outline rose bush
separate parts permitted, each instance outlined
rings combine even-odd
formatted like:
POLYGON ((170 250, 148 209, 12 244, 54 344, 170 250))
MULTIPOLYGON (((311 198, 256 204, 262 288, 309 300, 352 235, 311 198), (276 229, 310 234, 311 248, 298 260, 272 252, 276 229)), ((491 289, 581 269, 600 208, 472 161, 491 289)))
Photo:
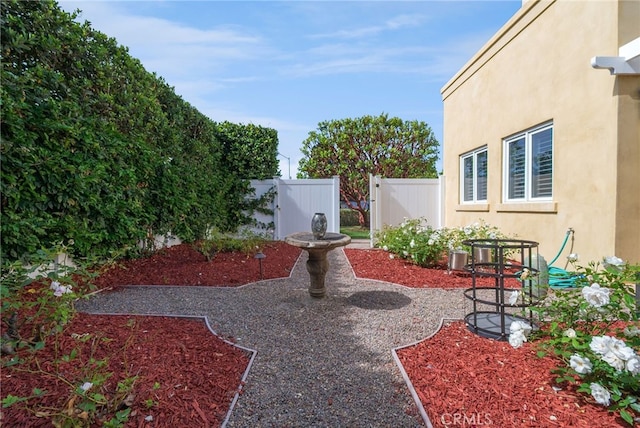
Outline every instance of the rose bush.
MULTIPOLYGON (((534 309, 541 327, 535 333, 540 349, 540 357, 553 352, 563 363, 554 370, 557 383, 578 383, 578 391, 591 396, 596 403, 608 407, 610 411, 618 412, 622 419, 631 425, 640 420, 640 405, 638 401, 640 394, 640 330, 638 322, 638 309, 632 284, 640 282, 640 266, 628 264, 616 257, 607 257, 601 262, 592 262, 586 267, 577 266, 575 271, 576 285, 575 289, 554 290, 543 303, 534 309)), ((523 330, 517 327, 512 331, 509 341, 518 346, 523 340, 523 330)), ((577 258, 573 257, 569 260, 574 263, 577 258)))
POLYGON ((503 239, 508 238, 499 229, 480 221, 464 227, 444 228, 434 228, 428 224, 424 218, 416 219, 406 219, 398 226, 390 226, 386 225, 373 236, 377 246, 404 259, 408 259, 421 266, 428 267, 436 265, 442 261, 448 251, 459 250, 471 251, 462 242, 466 240, 477 239, 503 239))

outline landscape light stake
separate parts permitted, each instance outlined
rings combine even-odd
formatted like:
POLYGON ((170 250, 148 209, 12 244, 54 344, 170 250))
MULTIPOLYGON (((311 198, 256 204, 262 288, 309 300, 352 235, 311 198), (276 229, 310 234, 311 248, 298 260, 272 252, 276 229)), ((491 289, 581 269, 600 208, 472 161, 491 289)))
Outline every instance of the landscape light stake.
POLYGON ((260 268, 260 280, 264 279, 263 278, 262 260, 267 256, 260 251, 253 257, 256 259, 258 259, 260 268))

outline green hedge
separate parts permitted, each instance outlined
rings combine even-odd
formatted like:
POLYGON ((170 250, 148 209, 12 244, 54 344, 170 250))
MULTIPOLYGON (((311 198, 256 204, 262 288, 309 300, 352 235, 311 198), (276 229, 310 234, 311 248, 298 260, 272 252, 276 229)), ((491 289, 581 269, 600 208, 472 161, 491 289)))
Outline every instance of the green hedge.
POLYGON ((340 209, 340 225, 345 227, 354 226, 359 226, 359 214, 357 211, 349 209, 340 209))
POLYGON ((104 256, 136 243, 151 234, 163 234, 170 231, 189 242, 201 238, 209 227, 232 231, 248 220, 245 210, 255 208, 246 197, 251 191, 247 179, 277 176, 277 135, 273 129, 213 122, 179 97, 164 80, 149 72, 114 39, 92 29, 88 23, 80 24, 74 21, 76 15, 63 12, 54 1, 11 1, 3 1, 1 13, 2 59, 1 63, 2 145, 0 150, 2 223, 1 230, 2 258, 14 259, 61 242, 74 241, 74 255, 104 256), (242 176, 250 171, 253 176, 242 176))

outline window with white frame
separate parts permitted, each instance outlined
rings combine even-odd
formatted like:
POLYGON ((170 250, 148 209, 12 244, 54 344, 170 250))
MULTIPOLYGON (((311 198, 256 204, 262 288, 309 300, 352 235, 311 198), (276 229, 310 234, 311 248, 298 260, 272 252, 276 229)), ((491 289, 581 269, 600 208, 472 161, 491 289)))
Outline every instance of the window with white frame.
POLYGON ((504 179, 503 198, 505 202, 519 202, 551 200, 553 195, 553 123, 548 123, 515 135, 504 140, 504 179))
POLYGON ((460 156, 460 199, 463 204, 483 202, 487 202, 487 148, 484 147, 460 156))

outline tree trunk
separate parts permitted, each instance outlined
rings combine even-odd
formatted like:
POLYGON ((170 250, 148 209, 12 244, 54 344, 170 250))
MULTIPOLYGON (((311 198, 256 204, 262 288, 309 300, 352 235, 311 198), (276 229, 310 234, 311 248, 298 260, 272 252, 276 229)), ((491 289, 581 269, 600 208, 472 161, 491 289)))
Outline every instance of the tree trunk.
POLYGON ((355 208, 351 208, 355 210, 359 213, 359 223, 362 228, 367 228, 367 230, 370 226, 370 221, 369 210, 361 207, 353 207, 355 208))

